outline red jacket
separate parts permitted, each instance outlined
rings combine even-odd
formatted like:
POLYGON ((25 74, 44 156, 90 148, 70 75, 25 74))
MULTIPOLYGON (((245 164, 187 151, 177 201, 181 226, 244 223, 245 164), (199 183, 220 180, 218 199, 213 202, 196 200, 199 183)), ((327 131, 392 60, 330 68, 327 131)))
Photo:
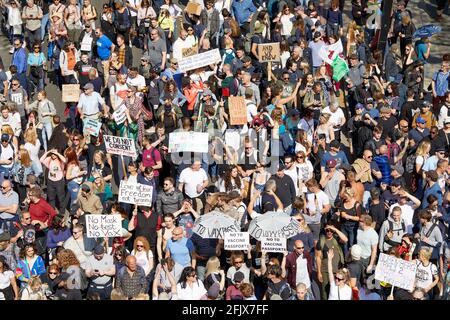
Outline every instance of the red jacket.
POLYGON ((40 197, 40 200, 36 203, 31 202, 29 206, 29 211, 32 220, 38 220, 45 223, 50 227, 51 223, 53 219, 57 214, 56 210, 44 199, 40 197))
MULTIPOLYGON (((296 261, 299 256, 299 254, 294 250, 293 252, 289 253, 286 257, 286 265, 287 277, 287 281, 291 287, 291 288, 295 289, 296 287, 296 281, 297 265, 296 261)), ((303 256, 307 261, 307 265, 308 273, 310 277, 311 278, 313 267, 313 261, 311 255, 306 251, 304 251, 303 256)))

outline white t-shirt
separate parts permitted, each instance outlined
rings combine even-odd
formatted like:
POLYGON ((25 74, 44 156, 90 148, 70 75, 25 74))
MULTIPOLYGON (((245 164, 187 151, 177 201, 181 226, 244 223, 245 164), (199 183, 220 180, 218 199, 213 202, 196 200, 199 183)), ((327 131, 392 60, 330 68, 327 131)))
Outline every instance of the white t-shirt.
POLYGON ((208 180, 208 177, 205 171, 201 167, 199 171, 194 171, 189 167, 181 172, 179 180, 180 183, 184 183, 185 191, 186 195, 191 198, 195 198, 201 195, 204 191, 197 193, 197 185, 202 185, 204 181, 208 180))
POLYGON ((305 222, 309 224, 310 223, 315 224, 320 223, 322 214, 318 211, 321 211, 324 207, 325 206, 330 204, 328 196, 321 190, 316 194, 309 192, 306 193, 307 205, 308 210, 309 208, 310 215, 305 215, 305 222))
POLYGON ((299 193, 298 186, 298 178, 296 166, 292 165, 291 169, 285 169, 284 172, 286 175, 290 176, 292 180, 294 183, 296 191, 296 195, 300 194, 299 193))
POLYGON ((352 300, 352 290, 350 286, 346 285, 342 288, 339 288, 333 280, 330 284, 330 288, 329 299, 327 300, 352 300))
MULTIPOLYGON (((14 159, 14 150, 13 148, 9 143, 6 148, 1 144, 0 145, 1 151, 0 160, 9 160, 10 158, 14 159)), ((12 168, 14 164, 14 161, 12 161, 11 164, 3 164, 2 166, 5 168, 12 168)))
POLYGON ((305 284, 308 289, 311 285, 311 284, 308 272, 307 264, 307 260, 302 255, 297 258, 296 263, 297 268, 296 269, 296 284, 303 283, 305 284))
POLYGON ((174 42, 173 47, 173 52, 172 54, 174 59, 175 57, 178 61, 181 60, 183 58, 182 53, 182 49, 190 48, 190 42, 186 41, 186 39, 184 40, 181 38, 179 38, 174 42))
POLYGON ((302 118, 297 125, 298 129, 301 129, 307 132, 307 138, 310 143, 313 143, 314 129, 314 119, 310 119, 308 122, 306 119, 302 118))
POLYGON ((434 280, 434 276, 438 275, 438 271, 436 265, 430 262, 429 262, 428 266, 424 266, 423 263, 418 260, 416 260, 417 267, 416 276, 416 287, 419 288, 426 288, 431 285, 431 284, 434 280))
POLYGON ((250 122, 254 119, 253 118, 257 115, 257 109, 256 105, 252 102, 250 102, 246 104, 247 110, 247 121, 250 122))
MULTIPOLYGON (((11 278, 14 278, 14 273, 10 270, 9 270, 2 273, 0 273, 0 289, 4 289, 11 285, 11 278)), ((0 293, 0 300, 5 300, 3 293, 0 293)))
POLYGON ((204 286, 202 281, 198 279, 196 283, 193 283, 193 285, 191 288, 187 283, 185 288, 182 288, 180 283, 177 284, 177 289, 178 299, 181 300, 200 300, 200 299, 207 291, 204 286))
MULTIPOLYGON (((339 107, 334 113, 331 111, 329 106, 328 106, 324 108, 322 112, 330 114, 331 116, 329 120, 330 122, 333 126, 339 124, 343 123, 342 119, 343 120, 345 121, 345 116, 342 109, 339 107)), ((334 128, 334 131, 336 131, 340 130, 340 128, 334 128)))
POLYGON ((312 175, 314 169, 310 161, 311 160, 306 160, 306 162, 301 164, 297 163, 296 166, 298 169, 298 171, 299 179, 305 183, 312 175))
POLYGON ((145 79, 142 75, 138 75, 134 78, 132 78, 128 77, 126 81, 127 84, 131 86, 134 86, 138 88, 146 87, 145 79))
POLYGON ((137 262, 136 262, 138 266, 142 267, 145 272, 146 276, 150 271, 150 263, 149 261, 153 259, 153 254, 151 250, 149 250, 147 254, 145 251, 139 252, 137 252, 133 250, 130 254, 136 257, 137 262))
POLYGON ((292 18, 295 17, 291 12, 289 15, 282 15, 280 19, 282 26, 281 34, 284 36, 290 36, 293 26, 292 18))
POLYGON ((366 259, 371 257, 371 249, 373 245, 377 245, 378 243, 378 235, 376 231, 372 228, 370 228, 366 230, 358 229, 357 234, 357 242, 361 247, 361 258, 366 259))
POLYGON ((412 202, 409 202, 404 205, 394 204, 389 208, 389 214, 391 214, 393 209, 393 208, 397 206, 401 208, 401 212, 402 212, 401 216, 405 223, 406 229, 406 233, 413 233, 412 230, 414 225, 413 222, 414 211, 412 207, 412 202))

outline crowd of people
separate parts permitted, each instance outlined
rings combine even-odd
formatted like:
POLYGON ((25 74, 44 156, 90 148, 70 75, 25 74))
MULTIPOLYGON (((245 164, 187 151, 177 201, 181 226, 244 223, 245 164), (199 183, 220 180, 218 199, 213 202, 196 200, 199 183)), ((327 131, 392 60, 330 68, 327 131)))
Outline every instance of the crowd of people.
MULTIPOLYGON (((429 37, 415 37, 414 12, 406 0, 395 0, 385 49, 380 44, 384 1, 352 0, 350 14, 343 14, 345 1, 266 0, 115 0, 99 4, 91 0, 1 0, 1 25, 10 42, 10 67, 0 61, 0 300, 149 300, 403 300, 448 299, 450 276, 449 204, 450 106, 450 53, 438 58, 441 64, 434 69, 428 61, 433 51, 429 37), (196 220, 214 211, 235 219, 242 232, 248 230, 252 220, 271 211, 295 219, 299 229, 287 242, 285 253, 266 252, 253 236, 247 251, 225 251, 223 239, 204 238, 195 232, 196 220), (416 280, 411 291, 375 279, 376 262, 382 253, 416 263, 416 280), (87 237, 87 215, 120 215, 122 228, 120 236, 105 238, 87 237), (208 133, 208 153, 170 152, 170 134, 200 132, 208 133), (151 207, 119 202, 118 191, 121 180, 153 187, 151 207), (179 66, 190 52, 197 54, 219 49, 221 62, 182 72, 179 66), (120 156, 106 152, 104 135, 130 138, 135 142, 136 156, 120 156), (53 89, 60 95, 67 84, 80 85, 79 101, 61 103, 47 94, 53 89), (231 97, 243 97, 247 123, 232 126, 231 97), (262 62, 258 44, 279 43, 278 61, 262 62), (336 56, 348 63, 348 71, 338 79, 332 63, 336 56), (125 120, 119 123, 112 114, 125 106, 125 120), (84 128, 93 122, 102 124, 98 134, 84 128), (433 71, 429 87, 424 72, 433 71), (229 137, 237 132, 239 139, 237 145, 229 137)), ((436 23, 441 23, 446 1, 437 0, 436 23)))

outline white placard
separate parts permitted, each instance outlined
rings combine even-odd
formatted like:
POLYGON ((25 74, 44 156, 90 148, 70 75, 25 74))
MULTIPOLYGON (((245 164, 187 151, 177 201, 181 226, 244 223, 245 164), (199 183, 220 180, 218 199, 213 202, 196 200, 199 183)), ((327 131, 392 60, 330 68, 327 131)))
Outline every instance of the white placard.
POLYGON ((238 151, 240 149, 241 145, 241 136, 238 129, 227 129, 225 133, 225 142, 226 144, 234 149, 234 151, 238 151))
POLYGON ((100 121, 93 119, 87 119, 83 126, 83 130, 84 134, 87 134, 92 135, 97 137, 98 136, 102 125, 100 121))
POLYGON ((286 238, 270 237, 262 237, 261 240, 261 249, 262 251, 271 252, 285 252, 287 249, 286 242, 286 238))
POLYGON ((127 203, 145 206, 151 207, 152 205, 153 192, 153 188, 154 187, 136 183, 132 183, 121 180, 119 190, 118 201, 123 203, 127 203))
POLYGON ((127 110, 126 106, 122 104, 118 109, 113 112, 113 117, 117 125, 119 125, 123 123, 127 118, 125 111, 127 110))
POLYGON ((219 49, 214 49, 198 54, 194 55, 184 58, 179 61, 179 68, 181 72, 186 72, 192 70, 209 65, 211 65, 221 61, 221 57, 219 49))
POLYGON ((208 140, 209 134, 201 132, 173 132, 169 134, 169 153, 184 152, 189 152, 208 153, 208 140))
POLYGON ((378 259, 377 265, 375 271, 375 279, 381 281, 386 282, 397 287, 407 290, 412 290, 414 287, 416 276, 416 271, 417 267, 415 262, 408 261, 401 259, 382 253, 381 253, 378 259))
POLYGON ((248 250, 249 242, 249 233, 247 232, 228 232, 224 234, 224 246, 225 250, 248 250))
POLYGON ((122 220, 121 215, 115 214, 106 215, 102 215, 88 214, 86 217, 86 225, 87 237, 90 238, 116 237, 122 237, 122 220))
POLYGON ((108 135, 104 135, 103 138, 105 145, 107 153, 115 154, 120 155, 132 157, 136 157, 136 152, 135 143, 133 139, 127 138, 108 135))

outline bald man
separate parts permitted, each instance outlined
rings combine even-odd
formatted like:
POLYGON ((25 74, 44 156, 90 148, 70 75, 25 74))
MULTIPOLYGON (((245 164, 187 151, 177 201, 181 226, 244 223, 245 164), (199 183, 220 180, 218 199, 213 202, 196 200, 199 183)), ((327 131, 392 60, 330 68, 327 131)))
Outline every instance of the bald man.
POLYGON ((165 258, 172 257, 173 260, 184 267, 191 266, 194 268, 196 267, 196 260, 192 254, 194 250, 194 245, 192 241, 184 236, 184 229, 181 227, 176 227, 172 232, 172 237, 167 241, 165 258))
POLYGON ((144 294, 148 292, 148 288, 147 281, 145 276, 145 272, 142 267, 138 266, 136 257, 130 255, 126 259, 126 265, 119 270, 118 275, 116 281, 116 288, 122 292, 124 296, 129 299, 136 298, 140 294, 144 294))
POLYGON ((289 253, 286 258, 287 281, 292 288, 296 288, 298 283, 304 283, 308 291, 312 294, 311 287, 311 278, 313 266, 313 261, 311 256, 308 251, 303 250, 306 249, 302 240, 295 240, 294 245, 293 252, 289 253))

